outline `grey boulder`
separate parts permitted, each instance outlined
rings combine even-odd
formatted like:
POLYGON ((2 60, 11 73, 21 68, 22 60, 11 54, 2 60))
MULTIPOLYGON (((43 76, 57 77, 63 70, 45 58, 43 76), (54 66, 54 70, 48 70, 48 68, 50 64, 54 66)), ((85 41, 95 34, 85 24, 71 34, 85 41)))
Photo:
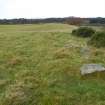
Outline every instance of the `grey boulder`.
POLYGON ((85 64, 81 67, 80 71, 81 69, 81 75, 92 74, 90 73, 98 72, 105 71, 105 67, 104 67, 100 64, 85 64))

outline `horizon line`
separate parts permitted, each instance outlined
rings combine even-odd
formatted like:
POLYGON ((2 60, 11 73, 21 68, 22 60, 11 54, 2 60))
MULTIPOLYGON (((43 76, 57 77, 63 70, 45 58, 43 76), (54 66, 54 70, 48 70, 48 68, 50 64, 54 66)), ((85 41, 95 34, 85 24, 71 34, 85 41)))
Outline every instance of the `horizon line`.
POLYGON ((105 18, 105 17, 101 16, 103 17, 99 16, 95 16, 91 17, 92 16, 88 17, 84 17, 80 16, 81 17, 77 16, 69 16, 65 17, 43 17, 33 18, 21 17, 16 18, 18 17, 10 18, 0 18, 1 20, 8 19, 6 20, 17 19, 45 19, 58 18, 105 18))

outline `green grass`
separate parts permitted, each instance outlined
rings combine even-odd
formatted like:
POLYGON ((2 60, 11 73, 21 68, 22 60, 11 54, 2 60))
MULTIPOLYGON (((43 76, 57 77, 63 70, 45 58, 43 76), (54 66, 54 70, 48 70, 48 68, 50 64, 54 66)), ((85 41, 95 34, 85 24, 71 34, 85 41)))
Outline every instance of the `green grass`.
POLYGON ((41 24, 37 25, 1 25, 0 28, 0 105, 105 105, 105 81, 102 79, 93 78, 95 79, 84 79, 86 80, 81 79, 80 70, 81 65, 85 63, 100 63, 105 64, 105 50, 103 49, 90 48, 91 52, 89 59, 85 59, 81 53, 81 48, 88 45, 86 43, 88 39, 79 38, 71 35, 72 30, 76 28, 75 26, 71 26, 64 24, 41 24))

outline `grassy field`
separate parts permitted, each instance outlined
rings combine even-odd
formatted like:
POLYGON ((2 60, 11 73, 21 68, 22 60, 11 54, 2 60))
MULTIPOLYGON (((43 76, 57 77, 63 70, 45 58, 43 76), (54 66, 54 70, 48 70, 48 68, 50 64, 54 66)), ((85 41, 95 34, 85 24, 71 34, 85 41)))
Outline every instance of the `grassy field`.
POLYGON ((0 105, 105 105, 105 79, 94 78, 82 79, 80 73, 80 68, 83 64, 90 63, 98 63, 105 64, 105 49, 98 49, 90 47, 91 52, 88 59, 85 56, 81 51, 82 48, 87 47, 87 43, 88 39, 81 38, 72 36, 71 33, 72 29, 74 29, 77 27, 64 24, 40 24, 38 25, 0 25, 0 105))

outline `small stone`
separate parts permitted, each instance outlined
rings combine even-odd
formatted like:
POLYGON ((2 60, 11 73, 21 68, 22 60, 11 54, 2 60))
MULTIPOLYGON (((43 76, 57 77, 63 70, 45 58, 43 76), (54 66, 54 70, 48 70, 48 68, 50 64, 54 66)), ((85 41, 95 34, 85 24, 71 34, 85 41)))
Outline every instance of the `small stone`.
POLYGON ((82 47, 80 51, 82 56, 87 59, 90 57, 90 53, 91 53, 89 48, 87 47, 83 47, 83 49, 82 47))
POLYGON ((105 67, 104 67, 100 64, 84 64, 81 68, 81 75, 89 74, 99 71, 97 72, 105 71, 105 67))

